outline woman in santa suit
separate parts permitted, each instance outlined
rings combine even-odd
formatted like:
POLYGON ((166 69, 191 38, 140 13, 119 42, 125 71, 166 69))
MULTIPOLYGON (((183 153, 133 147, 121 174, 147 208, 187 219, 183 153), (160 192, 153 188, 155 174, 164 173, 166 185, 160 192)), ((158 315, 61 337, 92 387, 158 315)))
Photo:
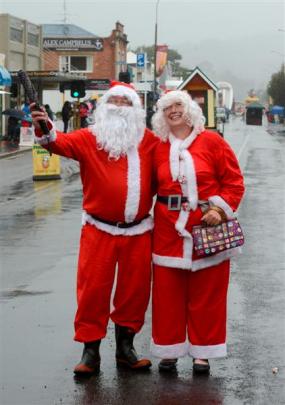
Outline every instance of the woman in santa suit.
POLYGON ((186 355, 193 356, 193 371, 197 373, 209 373, 210 367, 208 359, 226 356, 226 305, 229 280, 230 257, 240 252, 240 247, 228 250, 202 259, 197 257, 193 251, 192 227, 204 221, 208 225, 216 225, 224 220, 233 218, 244 193, 243 177, 233 151, 227 143, 220 135, 204 129, 204 119, 201 109, 185 91, 172 91, 162 96, 157 105, 157 110, 152 121, 154 130, 162 140, 155 151, 155 166, 158 184, 158 194, 155 206, 155 216, 153 258, 154 265, 152 353, 161 359, 159 366, 160 371, 172 371, 176 369, 177 359, 186 355))

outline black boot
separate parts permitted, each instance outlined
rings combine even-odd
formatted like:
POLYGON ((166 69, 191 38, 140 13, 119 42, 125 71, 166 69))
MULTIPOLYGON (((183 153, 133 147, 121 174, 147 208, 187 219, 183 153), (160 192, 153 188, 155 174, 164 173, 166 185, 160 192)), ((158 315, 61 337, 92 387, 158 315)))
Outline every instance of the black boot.
POLYGON ((84 375, 86 376, 91 375, 97 373, 100 369, 100 356, 99 349, 101 341, 102 340, 98 340, 96 341, 84 343, 84 347, 82 357, 80 363, 77 364, 73 372, 77 375, 84 375))
POLYGON ((133 369, 137 370, 148 369, 151 367, 151 362, 147 359, 139 359, 133 344, 135 333, 127 327, 122 326, 115 324, 116 349, 116 360, 118 366, 124 366, 133 369))

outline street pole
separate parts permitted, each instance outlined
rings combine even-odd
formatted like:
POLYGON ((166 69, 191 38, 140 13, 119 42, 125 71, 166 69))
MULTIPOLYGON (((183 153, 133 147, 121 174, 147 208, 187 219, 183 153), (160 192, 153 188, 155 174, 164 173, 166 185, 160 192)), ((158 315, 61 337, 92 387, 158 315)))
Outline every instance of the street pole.
POLYGON ((144 68, 144 89, 145 87, 144 94, 144 106, 146 112, 147 109, 147 91, 146 87, 147 85, 147 53, 145 53, 144 56, 145 65, 144 68))
POLYGON ((156 5, 155 23, 155 34, 154 51, 154 97, 156 94, 157 87, 156 78, 157 78, 156 74, 157 64, 156 60, 157 48, 157 27, 158 13, 158 9, 159 1, 161 0, 157 0, 156 5))

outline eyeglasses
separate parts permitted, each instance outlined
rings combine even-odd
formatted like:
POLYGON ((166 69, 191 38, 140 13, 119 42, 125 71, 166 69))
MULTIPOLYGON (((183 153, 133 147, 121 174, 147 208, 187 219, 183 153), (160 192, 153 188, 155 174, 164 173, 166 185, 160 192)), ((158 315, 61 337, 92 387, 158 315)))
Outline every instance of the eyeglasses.
POLYGON ((132 102, 126 97, 116 96, 112 96, 108 99, 107 103, 112 104, 119 106, 132 106, 132 102))

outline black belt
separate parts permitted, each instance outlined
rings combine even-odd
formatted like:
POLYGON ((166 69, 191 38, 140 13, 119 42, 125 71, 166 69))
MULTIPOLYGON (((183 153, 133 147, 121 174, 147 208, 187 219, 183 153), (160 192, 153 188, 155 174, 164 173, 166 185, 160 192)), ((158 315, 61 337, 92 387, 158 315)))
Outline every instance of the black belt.
POLYGON ((129 228, 139 224, 145 219, 149 217, 150 216, 149 214, 142 218, 143 219, 133 221, 133 222, 128 223, 124 222, 119 222, 121 221, 116 222, 108 221, 104 219, 98 217, 91 214, 89 214, 93 219, 103 223, 106 224, 120 228, 129 228))
POLYGON ((157 195, 157 201, 167 205, 169 210, 173 210, 177 211, 181 209, 181 204, 190 202, 189 201, 188 198, 178 194, 174 194, 176 195, 163 196, 157 195))

